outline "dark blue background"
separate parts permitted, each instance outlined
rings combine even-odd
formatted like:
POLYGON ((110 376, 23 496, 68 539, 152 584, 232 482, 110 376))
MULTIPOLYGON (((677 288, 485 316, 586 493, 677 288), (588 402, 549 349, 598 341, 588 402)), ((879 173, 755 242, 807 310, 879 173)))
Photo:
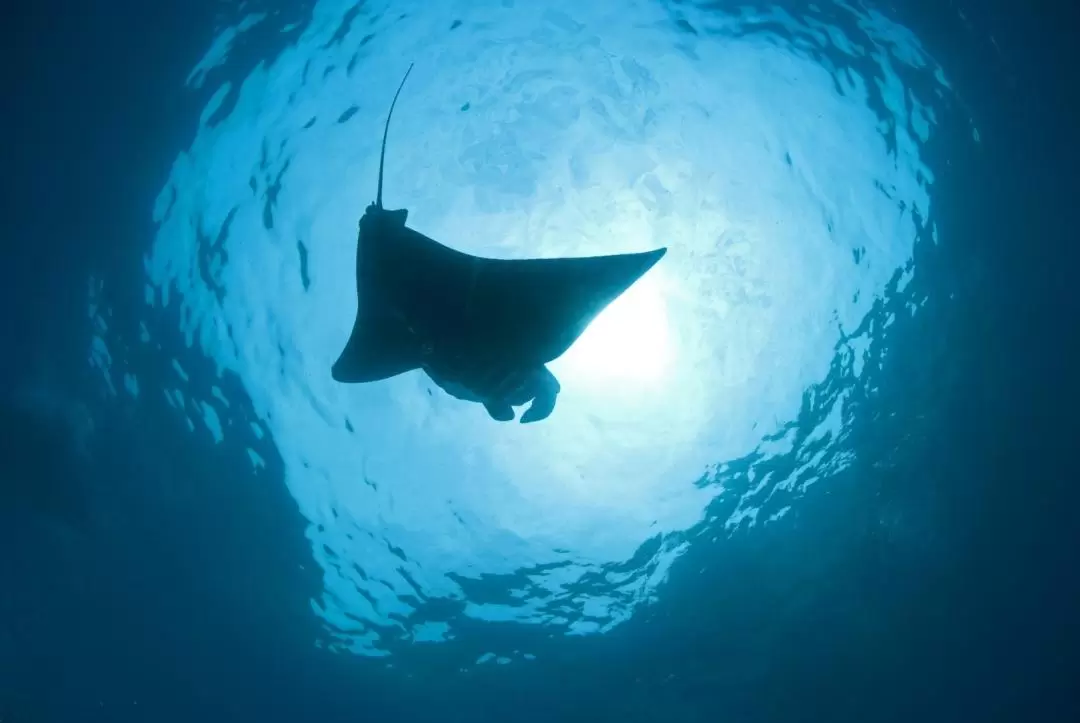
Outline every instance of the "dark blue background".
MULTIPOLYGON (((413 661, 410 677, 374 661, 326 655, 310 645, 317 633, 307 600, 321 588, 300 518, 271 456, 268 472, 254 477, 240 450, 206 447, 149 394, 137 419, 118 411, 97 413, 92 464, 80 460, 61 421, 13 405, 14 391, 51 367, 59 392, 77 399, 94 385, 87 363, 86 280, 89 274, 131 282, 109 286, 119 324, 135 325, 142 254, 153 235, 149 211, 176 151, 186 143, 205 98, 182 91, 184 76, 233 7, 207 1, 47 0, 3 10, 3 282, 0 286, 0 460, 0 721, 326 720, 493 721, 648 719, 760 721, 1080 721, 1080 656, 1076 444, 1076 253, 1078 72, 1068 2, 972 2, 962 8, 975 30, 958 20, 959 3, 897 2, 896 19, 913 28, 948 71, 980 123, 982 152, 956 152, 947 133, 931 151, 952 161, 935 182, 943 247, 917 265, 925 285, 945 271, 964 270, 957 298, 938 301, 910 333, 946 334, 948 357, 934 361, 946 410, 922 425, 928 432, 874 487, 898 508, 933 507, 944 555, 917 573, 867 536, 855 506, 848 515, 803 515, 817 545, 798 560, 767 534, 731 543, 697 543, 677 565, 660 605, 604 638, 521 641, 541 658, 534 664, 460 675, 437 646, 413 661), (742 567, 744 558, 803 566, 806 583, 796 596, 775 584, 777 570, 742 567), (73 541, 47 523, 58 516, 83 533, 73 541)), ((899 341, 892 359, 880 428, 864 430, 867 440, 898 433, 919 413, 904 402, 904 374, 919 365, 920 348, 899 341)), ((307 8, 299 2, 287 10, 302 20, 307 8)))

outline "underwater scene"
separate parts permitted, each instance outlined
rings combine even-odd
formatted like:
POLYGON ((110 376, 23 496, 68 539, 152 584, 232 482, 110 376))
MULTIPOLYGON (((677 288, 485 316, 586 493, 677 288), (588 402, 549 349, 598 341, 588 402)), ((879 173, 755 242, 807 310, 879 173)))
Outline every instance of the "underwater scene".
POLYGON ((12 122, 3 366, 0 609, 0 723, 103 721, 729 722, 1078 721, 1080 586, 1075 508, 1073 343, 1077 332, 1067 213, 1077 190, 1069 117, 1075 97, 1066 5, 941 2, 626 0, 272 0, 141 3, 60 1, 24 8, 11 30, 12 122))

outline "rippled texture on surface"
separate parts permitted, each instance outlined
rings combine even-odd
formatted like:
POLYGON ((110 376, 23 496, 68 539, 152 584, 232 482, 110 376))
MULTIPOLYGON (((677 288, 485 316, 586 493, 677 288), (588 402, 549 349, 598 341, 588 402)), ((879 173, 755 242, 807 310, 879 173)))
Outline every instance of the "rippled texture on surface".
MULTIPOLYGON (((313 604, 332 632, 330 646, 383 655, 398 641, 440 641, 455 636, 454 619, 431 601, 455 599, 472 618, 543 625, 575 635, 609 630, 657 594, 670 567, 719 496, 738 495, 731 518, 714 522, 715 531, 741 529, 782 519, 811 484, 825 480, 845 465, 846 389, 822 383, 842 367, 846 384, 863 374, 871 343, 890 323, 864 323, 886 293, 903 292, 917 238, 926 236, 933 173, 920 156, 948 90, 943 75, 908 32, 877 15, 830 2, 826 11, 666 9, 659 3, 347 3, 322 0, 295 43, 237 84, 223 83, 208 104, 192 146, 179 155, 154 212, 160 229, 146 261, 148 317, 176 308, 189 345, 240 380, 260 420, 253 426, 235 414, 222 387, 191 382, 178 359, 171 402, 218 439, 253 446, 268 434, 284 461, 288 487, 308 520, 313 553, 324 569, 325 594, 313 604), (598 318, 572 350, 551 365, 564 387, 555 414, 541 425, 495 424, 480 407, 448 398, 418 372, 366 387, 337 385, 328 370, 352 326, 355 299, 352 267, 357 219, 374 196, 381 124, 400 76, 411 61, 417 64, 398 105, 387 151, 386 205, 409 208, 411 227, 468 253, 508 258, 591 255, 670 247, 668 257, 598 318), (483 579, 484 596, 468 594, 483 579)), ((199 86, 227 56, 238 34, 272 19, 255 15, 223 33, 188 81, 199 86)), ((111 357, 120 344, 103 330, 95 357, 117 386, 137 395, 139 381, 111 357)))

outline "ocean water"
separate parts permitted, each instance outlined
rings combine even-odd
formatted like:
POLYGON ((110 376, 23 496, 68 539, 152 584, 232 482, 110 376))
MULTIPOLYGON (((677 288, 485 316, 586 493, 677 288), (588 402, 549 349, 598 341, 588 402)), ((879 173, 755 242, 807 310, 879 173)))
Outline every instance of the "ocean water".
MULTIPOLYGON (((180 153, 153 210, 158 232, 145 260, 147 318, 175 305, 188 354, 171 359, 174 379, 162 390, 196 434, 248 449, 254 468, 264 465, 259 440, 271 440, 283 463, 285 483, 310 525, 307 533, 326 588, 313 602, 332 648, 379 656, 404 643, 445 641, 457 635, 453 620, 423 608, 432 599, 448 601, 455 618, 515 622, 573 635, 609 632, 655 598, 673 563, 695 535, 742 534, 782 521, 810 488, 845 470, 854 454, 845 443, 859 396, 873 394, 895 314, 914 315, 923 299, 909 291, 916 243, 936 244, 929 196, 934 173, 919 153, 952 100, 947 79, 910 34, 876 14, 838 6, 835 19, 766 11, 679 13, 647 3, 576 8, 575 4, 364 7, 315 5, 311 23, 272 61, 214 90, 191 146, 180 153), (351 269, 357 214, 372 196, 382 122, 405 57, 420 61, 392 126, 387 203, 410 207, 410 225, 470 253, 504 257, 605 254, 670 246, 666 259, 600 316, 574 347, 551 366, 567 388, 549 424, 494 425, 482 408, 446 397, 419 371, 365 387, 341 386, 327 372, 351 328, 356 280, 351 269), (220 385, 192 382, 184 367, 191 354, 203 355, 242 385, 254 413, 237 415, 220 385), (487 589, 479 598, 467 590, 483 580, 487 589)), ((95 360, 119 394, 140 395, 139 363, 128 365, 114 347, 156 343, 149 332, 137 340, 98 336, 95 360)), ((200 87, 240 34, 269 19, 250 14, 221 33, 188 80, 200 87)), ((529 650, 495 650, 462 666, 527 658, 529 650)))
POLYGON ((190 10, 116 7, 98 32, 133 50, 136 34, 162 49, 120 56, 132 79, 80 107, 111 130, 108 158, 80 194, 91 200, 113 181, 124 199, 82 216, 106 252, 71 256, 60 277, 74 307, 27 306, 37 334, 5 399, 7 560, 0 720, 845 721, 1069 719, 1067 617, 1077 586, 1066 561, 1044 621, 1032 621, 1045 571, 1026 562, 1057 476, 1037 474, 1023 432, 1044 423, 1022 387, 1049 375, 1019 361, 1022 338, 1052 317, 1022 309, 1056 283, 1042 253, 1025 254, 1012 231, 1047 240, 1058 227, 1015 221, 1022 187, 1048 203, 1036 158, 1012 149, 1013 93, 1024 70, 964 8, 841 2, 792 3, 323 0, 307 3, 240 3, 190 10), (338 385, 328 373, 354 322, 356 221, 374 197, 381 134, 391 96, 414 62, 388 132, 386 206, 409 209, 409 226, 467 253, 504 258, 601 255, 668 246, 666 258, 600 315, 552 369, 563 384, 555 414, 539 424, 495 423, 480 406, 448 397, 419 370, 371 385, 338 385), (1025 474, 1052 484, 1011 494, 1025 474))

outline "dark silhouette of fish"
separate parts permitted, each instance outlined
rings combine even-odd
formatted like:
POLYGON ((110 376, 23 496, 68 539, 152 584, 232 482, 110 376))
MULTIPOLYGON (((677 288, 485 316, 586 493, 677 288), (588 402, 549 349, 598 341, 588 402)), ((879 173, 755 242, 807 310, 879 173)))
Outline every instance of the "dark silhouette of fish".
POLYGON ((340 383, 365 383, 383 380, 416 369, 423 369, 436 384, 455 398, 482 403, 492 418, 503 422, 515 419, 514 407, 532 403, 520 418, 523 423, 538 421, 551 415, 561 386, 545 365, 564 353, 600 312, 664 256, 666 247, 646 252, 593 257, 510 260, 477 257, 454 250, 406 226, 407 209, 387 210, 382 205, 383 177, 388 129, 396 101, 412 68, 411 64, 391 103, 382 141, 376 199, 360 220, 356 255, 357 313, 351 335, 332 369, 332 377, 340 383))

